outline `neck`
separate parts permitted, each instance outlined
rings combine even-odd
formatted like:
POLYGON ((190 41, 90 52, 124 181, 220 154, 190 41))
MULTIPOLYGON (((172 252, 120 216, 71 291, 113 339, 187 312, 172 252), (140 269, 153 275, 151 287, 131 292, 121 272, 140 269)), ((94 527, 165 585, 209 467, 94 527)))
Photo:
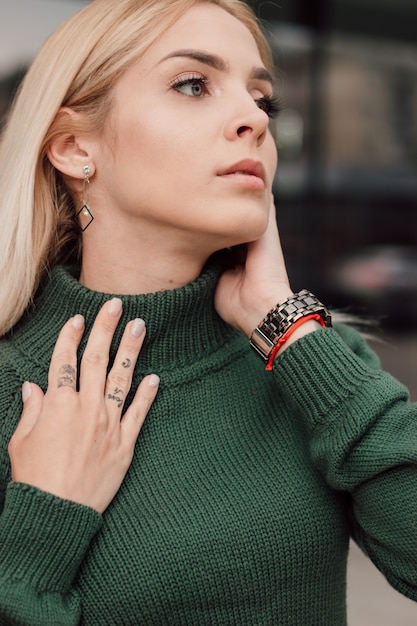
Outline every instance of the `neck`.
POLYGON ((199 250, 195 242, 191 245, 181 244, 178 239, 160 234, 156 237, 146 236, 143 232, 139 238, 125 237, 113 234, 111 247, 98 234, 92 232, 90 237, 87 231, 83 243, 83 258, 79 282, 90 289, 111 294, 122 294, 126 295, 152 293, 181 287, 197 278, 212 251, 199 250))

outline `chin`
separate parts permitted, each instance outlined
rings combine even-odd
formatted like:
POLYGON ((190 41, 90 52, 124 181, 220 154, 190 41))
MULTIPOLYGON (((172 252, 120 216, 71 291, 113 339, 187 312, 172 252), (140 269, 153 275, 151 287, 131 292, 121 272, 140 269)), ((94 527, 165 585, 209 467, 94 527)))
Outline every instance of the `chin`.
POLYGON ((206 219, 209 211, 202 211, 203 216, 198 226, 194 225, 193 233, 198 232, 197 238, 193 235, 192 240, 194 245, 197 239, 199 243, 199 250, 203 250, 205 241, 208 248, 212 252, 254 241, 260 238, 267 228, 269 216, 269 208, 265 202, 253 202, 249 203, 243 198, 239 203, 233 202, 223 202, 216 205, 212 204, 210 220, 206 219))

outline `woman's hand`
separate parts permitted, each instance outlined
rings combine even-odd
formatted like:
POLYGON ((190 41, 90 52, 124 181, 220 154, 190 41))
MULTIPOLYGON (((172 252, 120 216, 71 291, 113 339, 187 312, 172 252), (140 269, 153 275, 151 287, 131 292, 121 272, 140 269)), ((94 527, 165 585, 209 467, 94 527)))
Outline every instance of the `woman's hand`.
POLYGON ((121 414, 125 399, 130 388, 134 367, 145 336, 145 326, 142 320, 130 321, 126 328, 111 371, 107 374, 110 344, 122 311, 122 302, 117 297, 104 305, 97 316, 81 362, 78 392, 76 388, 77 374, 77 349, 84 331, 84 320, 79 314, 67 322, 60 332, 51 360, 47 392, 43 394, 39 386, 25 382, 22 391, 24 407, 20 422, 9 444, 13 480, 29 484, 60 497, 91 507, 102 514, 116 494, 131 463, 136 440, 158 389, 159 378, 154 375, 145 377, 139 386, 132 402, 121 420, 121 414))
POLYGON ((277 228, 275 206, 271 195, 271 200, 268 225, 266 230, 260 239, 248 245, 245 265, 241 265, 231 270, 226 271, 220 278, 215 295, 215 304, 218 314, 226 321, 242 332, 249 338, 255 328, 272 307, 292 295, 286 270, 277 228))

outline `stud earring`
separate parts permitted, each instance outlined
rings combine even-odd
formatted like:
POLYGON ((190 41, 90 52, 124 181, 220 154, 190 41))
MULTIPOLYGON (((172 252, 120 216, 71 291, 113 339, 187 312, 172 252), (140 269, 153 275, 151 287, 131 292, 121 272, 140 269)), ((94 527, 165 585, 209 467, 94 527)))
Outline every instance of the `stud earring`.
POLYGON ((80 219, 81 229, 84 232, 92 222, 95 219, 88 204, 89 194, 89 187, 90 183, 89 176, 91 174, 91 170, 90 166, 86 165, 82 168, 84 175, 83 185, 82 202, 82 206, 80 210, 77 214, 77 217, 80 219))

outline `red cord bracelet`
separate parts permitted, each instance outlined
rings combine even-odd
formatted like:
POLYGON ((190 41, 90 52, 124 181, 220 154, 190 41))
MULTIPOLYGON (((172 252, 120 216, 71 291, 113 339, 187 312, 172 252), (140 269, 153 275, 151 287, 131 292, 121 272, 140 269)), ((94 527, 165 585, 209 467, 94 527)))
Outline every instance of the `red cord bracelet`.
POLYGON ((296 329, 306 322, 312 320, 318 321, 322 327, 327 326, 321 316, 317 313, 313 313, 305 316, 300 319, 292 325, 289 329, 279 340, 275 345, 272 350, 269 357, 266 367, 266 371, 271 371, 273 367, 273 363, 275 358, 283 344, 284 344, 295 331, 296 329))

